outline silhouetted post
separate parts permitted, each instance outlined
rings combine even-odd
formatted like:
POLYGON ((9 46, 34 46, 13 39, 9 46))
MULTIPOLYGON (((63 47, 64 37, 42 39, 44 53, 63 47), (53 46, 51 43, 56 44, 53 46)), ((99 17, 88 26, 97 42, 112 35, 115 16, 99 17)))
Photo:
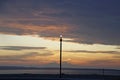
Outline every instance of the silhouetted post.
POLYGON ((60 35, 60 74, 59 76, 61 79, 62 75, 62 35, 60 35))
POLYGON ((104 69, 102 69, 103 76, 103 80, 104 80, 104 69))

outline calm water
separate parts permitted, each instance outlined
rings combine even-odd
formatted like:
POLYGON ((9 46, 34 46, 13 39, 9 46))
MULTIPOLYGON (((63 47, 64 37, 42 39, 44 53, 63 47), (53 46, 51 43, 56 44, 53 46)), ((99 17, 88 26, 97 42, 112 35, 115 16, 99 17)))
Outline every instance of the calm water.
MULTIPOLYGON (((42 70, 40 69, 36 70, 38 69, 34 69, 30 70, 0 70, 0 74, 26 74, 24 73, 29 74, 59 74, 59 70, 52 69, 48 70, 50 69, 46 70, 42 70)), ((63 70, 61 71, 65 74, 101 74, 102 75, 103 74, 103 70, 63 70)), ((106 75, 120 75, 120 70, 116 71, 118 70, 105 70, 104 73, 106 75)))

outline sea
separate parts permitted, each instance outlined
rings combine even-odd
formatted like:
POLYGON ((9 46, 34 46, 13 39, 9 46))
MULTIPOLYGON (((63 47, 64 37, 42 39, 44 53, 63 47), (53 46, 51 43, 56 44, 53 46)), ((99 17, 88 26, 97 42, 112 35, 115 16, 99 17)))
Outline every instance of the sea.
MULTIPOLYGON (((120 75, 120 70, 111 70, 107 69, 109 70, 101 69, 63 69, 62 72, 64 74, 78 74, 85 75, 83 74, 92 75, 92 74, 95 75, 120 75)), ((0 74, 59 74, 59 69, 17 69, 15 70, 0 70, 0 74)))

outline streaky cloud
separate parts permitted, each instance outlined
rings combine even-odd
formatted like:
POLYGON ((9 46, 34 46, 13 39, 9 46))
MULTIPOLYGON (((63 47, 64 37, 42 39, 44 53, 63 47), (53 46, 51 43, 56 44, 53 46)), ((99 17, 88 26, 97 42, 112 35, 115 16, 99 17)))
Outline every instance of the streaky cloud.
POLYGON ((120 49, 120 47, 115 48, 118 49, 120 49))
MULTIPOLYGON (((31 57, 35 57, 38 56, 36 57, 43 56, 48 56, 55 55, 50 52, 45 53, 35 52, 28 52, 30 53, 25 53, 21 55, 0 55, 0 61, 29 61, 29 59, 25 59, 31 57)), ((34 60, 33 59, 33 61, 34 61, 34 60)))
POLYGON ((78 53, 103 53, 106 54, 104 53, 109 54, 120 54, 120 52, 116 51, 93 51, 81 50, 74 50, 72 51, 65 51, 65 52, 78 53))
POLYGON ((46 47, 35 47, 23 46, 0 46, 0 50, 16 50, 14 51, 19 50, 25 50, 38 49, 46 49, 46 47))

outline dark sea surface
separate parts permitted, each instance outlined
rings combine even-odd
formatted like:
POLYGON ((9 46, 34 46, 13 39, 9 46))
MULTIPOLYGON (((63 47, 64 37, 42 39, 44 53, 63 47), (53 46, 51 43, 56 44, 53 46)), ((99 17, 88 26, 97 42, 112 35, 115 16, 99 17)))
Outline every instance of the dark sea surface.
MULTIPOLYGON (((62 73, 65 74, 85 74, 92 75, 90 74, 99 75, 104 75, 102 74, 107 75, 120 75, 120 70, 111 70, 107 69, 109 70, 99 69, 70 69, 72 70, 68 69, 66 69, 62 70, 62 73)), ((0 74, 59 74, 59 69, 17 69, 15 70, 0 70, 0 74)))

